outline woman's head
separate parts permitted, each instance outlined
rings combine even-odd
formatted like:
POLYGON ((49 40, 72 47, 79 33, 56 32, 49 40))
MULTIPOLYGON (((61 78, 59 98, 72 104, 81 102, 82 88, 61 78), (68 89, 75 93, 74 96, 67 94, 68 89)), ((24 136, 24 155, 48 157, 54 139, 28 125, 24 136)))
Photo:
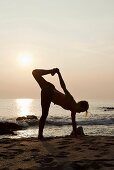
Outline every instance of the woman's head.
POLYGON ((89 105, 87 101, 80 101, 77 103, 78 107, 78 112, 85 112, 86 110, 86 113, 89 108, 89 105))

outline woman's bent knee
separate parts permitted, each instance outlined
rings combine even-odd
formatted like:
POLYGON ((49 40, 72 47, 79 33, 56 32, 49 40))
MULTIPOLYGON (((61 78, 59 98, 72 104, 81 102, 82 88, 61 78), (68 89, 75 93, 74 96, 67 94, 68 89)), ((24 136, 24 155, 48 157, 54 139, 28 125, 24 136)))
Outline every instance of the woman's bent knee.
POLYGON ((40 76, 38 69, 36 69, 32 71, 32 75, 35 77, 38 76, 36 77, 40 76))
POLYGON ((44 83, 44 80, 41 75, 39 70, 37 69, 36 69, 32 71, 32 74, 36 81, 39 83, 40 87, 42 87, 44 83))

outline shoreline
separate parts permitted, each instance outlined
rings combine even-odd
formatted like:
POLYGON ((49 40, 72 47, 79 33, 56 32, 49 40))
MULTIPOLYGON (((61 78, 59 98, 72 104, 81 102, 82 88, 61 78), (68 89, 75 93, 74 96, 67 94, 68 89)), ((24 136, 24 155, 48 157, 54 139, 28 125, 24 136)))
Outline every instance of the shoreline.
POLYGON ((63 137, 48 137, 43 141, 38 140, 38 139, 33 137, 31 138, 26 138, 12 139, 6 138, 0 139, 0 169, 13 170, 19 169, 22 170, 38 170, 36 169, 43 170, 60 169, 71 170, 76 169, 81 170, 92 169, 113 170, 114 168, 114 136, 86 136, 75 138, 74 138, 70 136, 67 136, 63 137))

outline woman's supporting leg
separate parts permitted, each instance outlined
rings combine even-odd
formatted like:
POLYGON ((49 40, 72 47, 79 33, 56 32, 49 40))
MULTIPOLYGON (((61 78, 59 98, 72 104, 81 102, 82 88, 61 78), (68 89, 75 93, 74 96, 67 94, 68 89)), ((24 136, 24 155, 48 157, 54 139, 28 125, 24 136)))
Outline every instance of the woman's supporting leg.
POLYGON ((42 111, 42 115, 39 122, 39 130, 38 139, 42 139, 43 137, 43 130, 45 125, 46 119, 48 115, 50 105, 52 96, 50 95, 51 96, 47 95, 47 94, 46 90, 42 90, 41 93, 41 101, 42 111))

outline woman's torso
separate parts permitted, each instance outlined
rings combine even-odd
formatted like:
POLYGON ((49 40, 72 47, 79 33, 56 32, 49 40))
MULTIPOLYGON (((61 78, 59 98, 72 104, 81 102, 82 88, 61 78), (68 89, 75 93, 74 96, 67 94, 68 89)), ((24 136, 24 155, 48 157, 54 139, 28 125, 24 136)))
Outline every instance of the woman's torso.
POLYGON ((71 94, 70 93, 66 94, 64 94, 59 91, 55 89, 54 90, 53 97, 52 98, 52 102, 57 105, 58 105, 67 110, 72 110, 72 102, 74 102, 74 100, 71 94))

